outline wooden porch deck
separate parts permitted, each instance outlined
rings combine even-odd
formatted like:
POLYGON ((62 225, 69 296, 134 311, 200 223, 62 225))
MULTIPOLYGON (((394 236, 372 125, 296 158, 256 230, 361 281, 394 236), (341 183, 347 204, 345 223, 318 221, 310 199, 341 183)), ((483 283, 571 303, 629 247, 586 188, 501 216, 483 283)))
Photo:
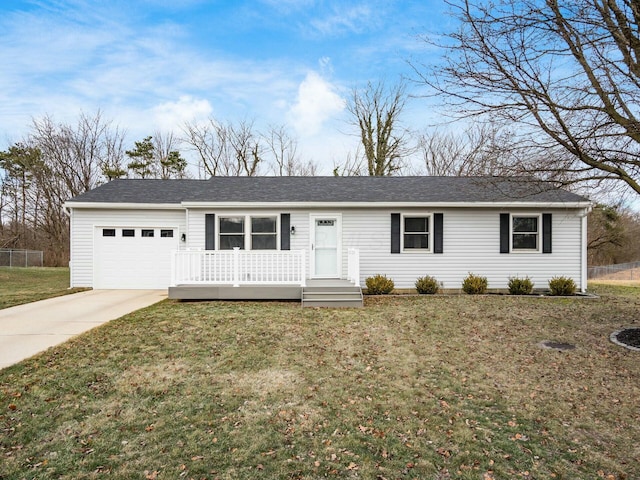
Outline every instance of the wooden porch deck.
POLYGON ((200 284, 194 285, 188 284, 169 287, 168 294, 169 299, 190 300, 293 300, 300 301, 304 307, 362 307, 363 303, 361 289, 348 280, 332 279, 311 279, 306 282, 305 288, 298 285, 250 285, 244 284, 238 287, 230 285, 200 284))

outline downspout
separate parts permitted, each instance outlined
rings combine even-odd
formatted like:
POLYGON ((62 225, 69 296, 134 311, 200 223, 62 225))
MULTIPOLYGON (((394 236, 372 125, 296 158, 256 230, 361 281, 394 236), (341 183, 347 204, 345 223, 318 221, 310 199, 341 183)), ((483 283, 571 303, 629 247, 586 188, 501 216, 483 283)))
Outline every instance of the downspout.
POLYGON ((581 221, 581 292, 586 294, 588 283, 587 250, 588 241, 587 240, 587 219, 589 214, 592 210, 593 206, 591 205, 584 209, 580 215, 581 221))
POLYGON ((73 276, 72 263, 71 259, 73 258, 73 244, 71 234, 72 230, 73 222, 72 210, 67 206, 63 205, 62 210, 65 215, 69 218, 70 224, 70 250, 69 269, 70 273, 69 280, 69 289, 73 288, 73 284, 72 279, 73 276))

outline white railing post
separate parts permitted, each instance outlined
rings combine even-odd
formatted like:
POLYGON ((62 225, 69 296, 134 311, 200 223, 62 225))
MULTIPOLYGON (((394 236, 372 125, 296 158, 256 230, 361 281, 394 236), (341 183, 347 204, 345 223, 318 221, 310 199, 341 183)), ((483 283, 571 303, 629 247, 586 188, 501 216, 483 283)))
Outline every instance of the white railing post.
POLYGON ((348 251, 348 280, 354 282, 354 285, 358 287, 360 286, 360 268, 359 249, 351 248, 348 251))
POLYGON ((233 247, 233 286, 235 287, 239 287, 240 273, 240 251, 239 247, 233 247))
POLYGON ((302 287, 306 287, 306 252, 305 250, 301 250, 299 256, 300 266, 299 270, 300 274, 300 282, 302 287))

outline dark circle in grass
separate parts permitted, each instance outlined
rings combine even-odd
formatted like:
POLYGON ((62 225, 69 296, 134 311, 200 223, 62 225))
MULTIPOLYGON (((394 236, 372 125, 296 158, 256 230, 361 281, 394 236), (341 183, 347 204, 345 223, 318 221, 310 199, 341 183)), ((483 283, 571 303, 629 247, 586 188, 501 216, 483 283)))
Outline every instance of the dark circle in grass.
POLYGON ((615 332, 611 334, 610 338, 612 342, 616 344, 635 351, 640 351, 640 328, 633 327, 635 328, 626 328, 615 332))

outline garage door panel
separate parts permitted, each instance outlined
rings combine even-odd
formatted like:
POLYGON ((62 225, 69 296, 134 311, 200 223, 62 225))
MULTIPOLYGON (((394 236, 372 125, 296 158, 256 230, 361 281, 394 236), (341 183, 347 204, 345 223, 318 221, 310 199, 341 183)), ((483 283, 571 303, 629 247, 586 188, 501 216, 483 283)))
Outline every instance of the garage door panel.
POLYGON ((115 227, 116 232, 115 236, 103 236, 103 228, 113 228, 109 227, 96 228, 94 247, 94 288, 101 289, 164 289, 169 286, 171 274, 171 251, 177 249, 178 229, 174 227, 161 227, 156 228, 144 227, 126 227, 115 227), (122 237, 122 229, 129 230, 133 229, 135 233, 133 237, 122 237), (142 229, 154 231, 154 237, 141 236, 142 229), (161 231, 173 231, 173 237, 161 236, 161 231))

